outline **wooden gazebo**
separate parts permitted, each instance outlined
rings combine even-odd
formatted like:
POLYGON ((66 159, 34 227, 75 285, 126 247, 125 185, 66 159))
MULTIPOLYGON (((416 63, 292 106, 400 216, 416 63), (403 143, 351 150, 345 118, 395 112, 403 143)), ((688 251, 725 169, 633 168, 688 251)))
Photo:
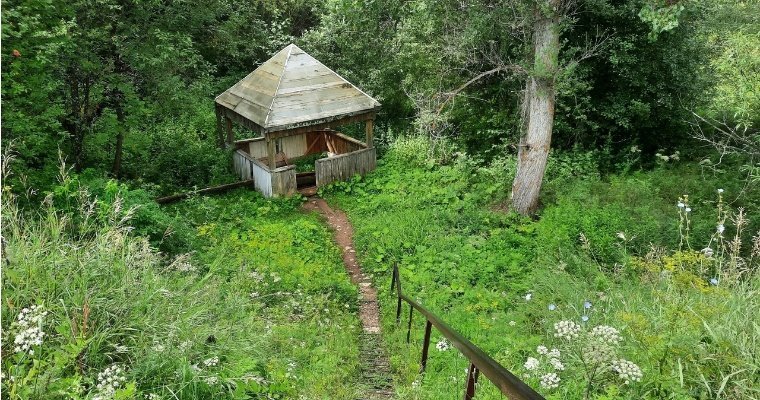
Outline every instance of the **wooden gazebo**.
POLYGON ((376 154, 373 144, 373 122, 380 107, 380 103, 296 46, 290 44, 237 83, 216 98, 215 103, 220 141, 235 147, 234 160, 235 170, 244 179, 253 179, 255 188, 267 197, 293 194, 303 186, 321 186, 337 180, 345 180, 356 174, 363 174, 374 169, 376 164, 376 154), (366 125, 364 142, 332 130, 337 126, 364 121, 366 125), (326 153, 326 157, 316 160, 314 172, 297 174, 293 161, 310 155, 326 153), (260 135, 259 137, 235 141, 232 128, 234 122, 260 135))

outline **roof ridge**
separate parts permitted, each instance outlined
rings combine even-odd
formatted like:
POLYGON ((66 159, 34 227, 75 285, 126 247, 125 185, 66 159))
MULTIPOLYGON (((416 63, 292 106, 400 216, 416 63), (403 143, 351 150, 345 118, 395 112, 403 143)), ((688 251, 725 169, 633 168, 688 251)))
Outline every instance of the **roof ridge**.
POLYGON ((286 71, 287 65, 291 55, 293 47, 297 47, 292 42, 288 47, 288 53, 285 58, 282 69, 282 71, 279 77, 277 85, 274 91, 272 96, 272 100, 268 109, 267 114, 264 120, 264 126, 266 126, 273 109, 273 105, 277 97, 278 92, 284 76, 286 71))

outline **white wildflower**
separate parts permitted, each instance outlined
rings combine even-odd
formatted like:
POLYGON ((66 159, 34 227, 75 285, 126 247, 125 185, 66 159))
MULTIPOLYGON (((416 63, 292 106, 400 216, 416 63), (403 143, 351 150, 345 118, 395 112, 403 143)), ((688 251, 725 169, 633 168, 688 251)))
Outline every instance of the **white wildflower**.
POLYGON ((548 349, 547 347, 543 345, 539 345, 536 350, 537 353, 543 355, 549 354, 548 353, 548 349))
POLYGON ((532 371, 538 368, 540 363, 539 360, 533 357, 528 357, 524 365, 524 368, 530 371, 532 371))
POLYGON ((620 359, 613 361, 611 366, 614 371, 618 374, 619 378, 623 380, 625 385, 630 384, 631 381, 636 382, 640 381, 643 375, 643 373, 639 366, 632 362, 628 361, 624 359, 620 359))
POLYGON ((547 354, 548 357, 555 358, 560 358, 561 356, 560 352, 558 349, 554 348, 552 348, 547 354))
POLYGON ((556 370, 561 371, 563 371, 565 368, 563 364, 559 359, 555 358, 551 358, 549 362, 552 367, 556 370))
POLYGON ((23 308, 12 325, 12 329, 17 332, 14 341, 14 351, 17 353, 27 353, 33 356, 34 352, 33 346, 38 346, 42 344, 45 333, 42 328, 43 324, 43 320, 47 313, 42 306, 34 305, 28 308, 23 308))
POLYGON ((723 193, 724 191, 724 189, 720 188, 721 189, 717 189, 718 194, 719 193, 723 193))
POLYGON ((436 347, 438 350, 439 351, 445 351, 449 349, 451 347, 450 346, 447 340, 445 338, 436 343, 436 347))
POLYGON ((725 230, 725 226, 722 224, 718 224, 716 230, 718 234, 722 235, 725 230))
POLYGON ((620 239, 625 241, 626 240, 626 236, 624 232, 620 231, 622 232, 617 232, 616 236, 620 239))
POLYGON ((685 206, 686 205, 682 202, 680 200, 677 204, 678 207, 680 208, 684 208, 685 206))
POLYGON ((713 256, 714 252, 710 247, 706 247, 699 251, 706 257, 709 258, 713 256))
POLYGON ((219 357, 215 356, 214 356, 203 361, 203 365, 207 367, 214 367, 218 365, 219 363, 219 357))
POLYGON ((516 326, 516 322, 514 320, 510 320, 512 321, 509 321, 509 326, 514 326, 512 327, 516 326))
POLYGON ((619 344, 623 340, 619 332, 616 328, 604 325, 594 327, 591 331, 590 336, 598 340, 603 343, 610 345, 615 345, 619 344))
POLYGON ((126 378, 121 367, 117 365, 111 365, 97 375, 96 387, 98 395, 92 399, 109 399, 113 397, 117 389, 123 386, 126 381, 126 378))
POLYGON ((561 380, 556 373, 548 373, 541 376, 540 380, 540 384, 542 388, 549 389, 553 389, 558 387, 561 380))
POLYGON ((568 340, 576 339, 580 335, 581 327, 576 323, 572 321, 568 320, 564 320, 558 322, 554 324, 555 333, 554 336, 560 338, 568 340))
POLYGON ((530 301, 532 298, 532 293, 527 293, 524 297, 524 298, 526 301, 530 301))
POLYGON ((209 377, 205 377, 204 380, 207 385, 215 385, 219 383, 219 381, 218 377, 214 376, 207 376, 209 377))

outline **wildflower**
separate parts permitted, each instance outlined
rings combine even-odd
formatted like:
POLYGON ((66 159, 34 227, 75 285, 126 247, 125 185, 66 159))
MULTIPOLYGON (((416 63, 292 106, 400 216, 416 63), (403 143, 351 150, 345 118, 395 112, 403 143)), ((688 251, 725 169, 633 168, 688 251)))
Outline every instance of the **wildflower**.
POLYGON ((584 309, 588 309, 587 310, 591 308, 592 307, 592 303, 590 301, 586 300, 583 305, 584 309))
POLYGON ((512 326, 516 326, 516 322, 514 320, 510 320, 512 321, 509 321, 509 325, 512 326))
POLYGON ((722 224, 718 224, 716 230, 719 235, 722 235, 725 230, 725 226, 722 224))
POLYGON ((163 352, 165 349, 166 348, 162 345, 157 343, 152 346, 153 351, 158 352, 163 352))
POLYGON ((541 376, 540 380, 540 384, 542 388, 549 389, 553 389, 559 386, 560 379, 557 374, 552 372, 553 373, 548 373, 541 376))
POLYGON ((214 356, 203 361, 203 365, 207 367, 214 367, 218 365, 219 363, 219 357, 215 356, 214 356))
POLYGON ((619 332, 616 328, 604 325, 594 327, 591 331, 590 336, 594 338, 603 343, 610 345, 617 345, 622 341, 622 337, 620 336, 619 332))
POLYGON ((441 339, 436 345, 436 349, 437 347, 438 351, 445 351, 449 349, 451 347, 445 338, 443 339, 441 339))
POLYGON ((587 315, 583 315, 581 318, 582 321, 584 322, 588 322, 589 318, 589 316, 587 315))
POLYGON ((677 204, 678 207, 680 208, 684 208, 685 206, 686 205, 682 202, 680 200, 677 204))
POLYGON ((219 381, 218 377, 214 376, 209 376, 203 379, 207 385, 216 385, 219 381))
POLYGON ((533 357, 529 357, 526 361, 524 365, 524 368, 530 371, 537 369, 540 363, 539 360, 533 357))
POLYGON ((114 348, 115 352, 118 353, 126 353, 128 352, 128 348, 127 346, 119 345, 115 345, 114 348))
POLYGON ((548 354, 548 349, 547 347, 543 345, 539 345, 536 350, 538 354, 544 355, 548 354))
POLYGON ((551 358, 549 362, 555 370, 560 371, 564 370, 564 368, 565 368, 563 364, 559 359, 555 358, 551 358))
POLYGON ((723 193, 724 191, 724 189, 720 188, 721 189, 717 189, 718 194, 719 193, 723 193))
POLYGON ((618 232, 616 235, 618 238, 625 241, 626 239, 626 237, 624 232, 618 232))
POLYGON ((643 375, 642 371, 639 366, 632 362, 628 361, 624 359, 619 359, 612 362, 611 366, 614 371, 618 373, 619 378, 623 380, 626 385, 630 384, 631 381, 638 382, 640 381, 643 375))
POLYGON ((12 325, 17 331, 14 341, 14 351, 17 353, 27 353, 33 356, 34 352, 33 346, 38 346, 42 344, 45 334, 42 328, 43 320, 47 313, 42 306, 34 305, 28 308, 23 308, 12 325))
POLYGON ((107 399, 112 398, 116 391, 118 389, 125 383, 126 379, 124 372, 120 366, 116 365, 111 365, 97 375, 97 382, 96 387, 99 394, 92 399, 107 399))
POLYGON ((719 282, 717 278, 711 278, 709 282, 710 282, 711 285, 716 286, 717 286, 719 282))
POLYGON ((532 293, 527 293, 524 297, 526 301, 530 301, 532 297, 532 293))
POLYGON ((569 340, 576 339, 580 335, 581 327, 576 323, 572 321, 567 320, 563 320, 554 324, 555 333, 554 336, 560 338, 569 340))
POLYGON ((556 305, 552 303, 553 304, 549 304, 548 307, 549 310, 552 311, 556 310, 556 305))
POLYGON ((686 207, 684 211, 687 212, 687 213, 692 211, 693 210, 689 207, 686 207))
POLYGON ((554 348, 553 348, 546 354, 551 358, 560 358, 560 352, 558 349, 554 348))
POLYGON ((700 252, 706 257, 709 258, 713 256, 714 252, 710 247, 705 247, 707 248, 703 248, 700 252))
POLYGON ((412 387, 414 388, 418 388, 420 385, 420 381, 418 380, 414 380, 412 383, 412 387))
POLYGON ((146 394, 145 397, 146 400, 159 400, 160 398, 160 396, 154 393, 148 393, 150 394, 146 394))

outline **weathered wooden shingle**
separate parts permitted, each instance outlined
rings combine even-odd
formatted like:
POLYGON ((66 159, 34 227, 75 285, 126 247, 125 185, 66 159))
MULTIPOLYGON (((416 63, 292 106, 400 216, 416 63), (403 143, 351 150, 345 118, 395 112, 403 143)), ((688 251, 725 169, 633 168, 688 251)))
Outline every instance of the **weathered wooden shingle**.
POLYGON ((327 122, 341 118, 375 111, 380 108, 380 103, 365 93, 295 45, 290 44, 247 76, 216 98, 216 103, 231 110, 261 127, 264 132, 272 132, 327 122))

